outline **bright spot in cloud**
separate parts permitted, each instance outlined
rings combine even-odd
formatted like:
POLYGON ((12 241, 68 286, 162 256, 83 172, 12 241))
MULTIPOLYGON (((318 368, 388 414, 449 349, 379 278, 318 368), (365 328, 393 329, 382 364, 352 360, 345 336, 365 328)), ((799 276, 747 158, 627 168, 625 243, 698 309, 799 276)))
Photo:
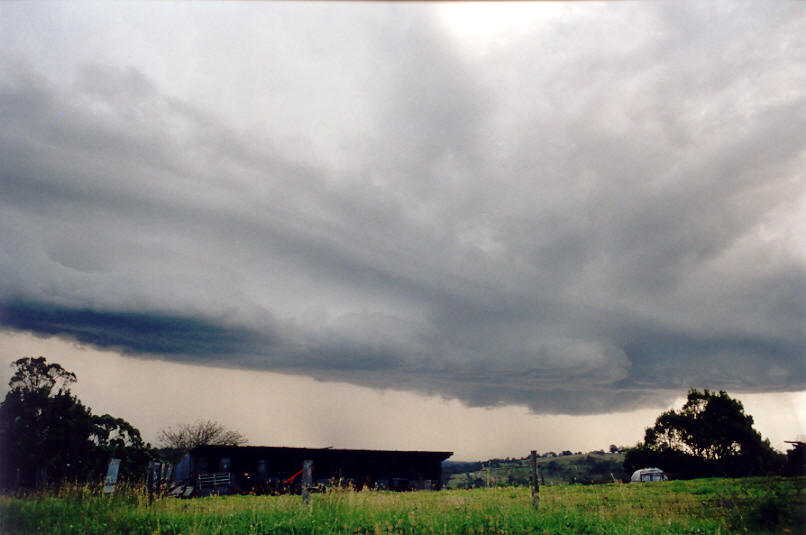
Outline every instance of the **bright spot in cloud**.
POLYGON ((463 49, 481 53, 490 46, 502 41, 508 40, 533 28, 538 22, 557 17, 567 7, 557 4, 551 4, 520 2, 504 2, 454 3, 449 2, 437 6, 438 19, 451 34, 461 42, 463 49))

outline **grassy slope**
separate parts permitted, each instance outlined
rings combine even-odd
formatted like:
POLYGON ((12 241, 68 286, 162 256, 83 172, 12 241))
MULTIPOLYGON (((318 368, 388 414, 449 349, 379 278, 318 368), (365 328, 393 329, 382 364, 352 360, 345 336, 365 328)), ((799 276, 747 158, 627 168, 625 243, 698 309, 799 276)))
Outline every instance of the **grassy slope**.
MULTIPOLYGON (((624 457, 624 453, 590 453, 537 459, 542 480, 547 484, 561 484, 573 481, 584 482, 609 480, 626 478, 622 468, 624 457)), ((491 485, 502 484, 528 485, 530 469, 527 459, 504 462, 486 462, 481 464, 489 467, 489 479, 491 485)), ((487 467, 476 471, 451 474, 448 483, 448 488, 466 488, 472 486, 486 486, 488 478, 487 467)))
POLYGON ((804 479, 759 478, 738 480, 707 479, 646 484, 570 485, 541 488, 539 511, 531 508, 528 488, 518 487, 407 493, 375 492, 334 492, 313 496, 312 506, 303 506, 299 496, 237 496, 184 500, 162 498, 149 507, 143 494, 127 493, 109 500, 83 489, 57 497, 0 498, 0 532, 11 535, 35 533, 64 534, 184 534, 189 535, 287 533, 540 533, 662 534, 799 533, 803 531, 804 494, 801 490, 804 479))

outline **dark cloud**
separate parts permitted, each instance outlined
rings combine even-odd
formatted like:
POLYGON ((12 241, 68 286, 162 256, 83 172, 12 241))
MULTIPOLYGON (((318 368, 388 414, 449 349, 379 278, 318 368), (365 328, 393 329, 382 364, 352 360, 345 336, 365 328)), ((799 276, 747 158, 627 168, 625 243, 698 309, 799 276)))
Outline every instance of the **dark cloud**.
MULTIPOLYGON (((474 49, 452 34, 433 6, 352 6, 346 10, 297 5, 254 11, 255 21, 193 9, 195 35, 181 33, 158 57, 132 35, 100 34, 96 40, 129 52, 76 52, 65 67, 9 31, 0 82, 0 237, 0 322, 5 328, 62 336, 129 354, 301 374, 323 379, 455 396, 472 405, 523 404, 539 412, 609 412, 664 401, 693 385, 767 392, 805 388, 806 245, 798 232, 806 213, 803 186, 806 69, 797 8, 767 10, 624 6, 597 13, 594 6, 547 23, 536 18, 526 32, 474 49), (240 28, 232 43, 215 33, 228 26, 240 28), (193 70, 179 52, 195 46, 193 70)), ((163 40, 157 22, 147 22, 143 31, 163 40)), ((54 43, 71 30, 54 22, 54 43)), ((27 8, 9 8, 9 21, 27 8)), ((105 10, 87 12, 104 22, 105 10)))
POLYGON ((269 346, 270 336, 259 336, 254 332, 240 328, 231 328, 194 318, 169 316, 165 314, 153 314, 66 308, 42 303, 9 302, 2 305, 0 312, 4 327, 32 332, 45 336, 65 336, 82 343, 105 349, 115 349, 130 355, 152 354, 175 358, 216 359, 222 355, 236 355, 255 350, 258 345, 269 346))

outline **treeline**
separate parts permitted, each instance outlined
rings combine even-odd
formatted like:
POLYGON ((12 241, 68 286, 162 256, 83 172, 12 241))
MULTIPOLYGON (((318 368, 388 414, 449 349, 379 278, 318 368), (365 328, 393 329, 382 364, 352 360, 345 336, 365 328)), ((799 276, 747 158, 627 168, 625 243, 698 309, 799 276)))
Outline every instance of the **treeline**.
POLYGON ((658 417, 653 427, 646 429, 644 441, 626 451, 624 465, 627 472, 646 467, 657 467, 663 469, 671 478, 684 479, 703 477, 740 477, 764 475, 803 475, 803 448, 790 450, 787 455, 777 452, 753 427, 753 417, 744 413, 742 403, 732 398, 724 391, 714 392, 691 389, 681 410, 668 410, 658 417))
POLYGON ((48 363, 44 357, 25 357, 14 362, 14 373, 9 383, 9 389, 0 407, 0 489, 28 489, 60 484, 64 482, 81 483, 100 480, 104 476, 110 458, 120 458, 119 478, 123 480, 135 480, 144 477, 147 462, 158 457, 158 452, 142 440, 139 430, 126 421, 108 414, 96 415, 70 391, 70 386, 76 382, 75 374, 54 363, 48 363))
POLYGON ((106 414, 96 415, 71 392, 70 387, 77 382, 75 374, 54 363, 48 363, 44 357, 24 357, 13 362, 14 372, 9 382, 10 388, 0 406, 0 490, 28 489, 72 483, 99 482, 106 473, 109 459, 120 459, 118 480, 132 482, 144 479, 150 461, 175 463, 194 447, 202 445, 240 445, 248 442, 245 436, 214 421, 200 420, 191 424, 179 424, 162 430, 159 434, 160 448, 156 448, 143 441, 139 430, 123 419, 106 414))

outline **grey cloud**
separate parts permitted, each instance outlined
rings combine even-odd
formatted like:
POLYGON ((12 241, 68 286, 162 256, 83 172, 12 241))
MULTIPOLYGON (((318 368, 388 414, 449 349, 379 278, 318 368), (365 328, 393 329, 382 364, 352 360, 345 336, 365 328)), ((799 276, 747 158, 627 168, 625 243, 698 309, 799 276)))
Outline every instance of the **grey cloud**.
MULTIPOLYGON (((803 200, 804 112, 804 44, 792 19, 804 19, 801 10, 701 12, 654 6, 621 6, 602 15, 541 25, 480 58, 467 55, 427 8, 357 7, 345 15, 306 5, 312 17, 267 37, 247 25, 242 32, 277 53, 244 57, 250 43, 229 45, 215 39, 198 50, 205 74, 192 77, 212 93, 176 96, 176 84, 145 63, 73 62, 72 81, 21 61, 7 63, 0 77, 0 158, 0 322, 6 328, 63 336, 129 354, 286 372, 383 388, 401 388, 458 397, 471 405, 523 404, 539 412, 600 412, 661 403, 693 385, 758 391, 804 389, 806 248, 789 226, 803 200), (236 78, 230 61, 260 64, 254 80, 236 78), (755 38, 750 29, 781 26, 786 31, 755 38), (253 108, 267 117, 243 123, 253 108), (215 107, 225 101, 235 120, 215 107), (278 52, 282 47, 295 53, 296 62, 278 52), (343 56, 330 50, 343 38, 343 56)), ((282 19, 294 11, 286 5, 273 14, 282 19)))
MULTIPOLYGON (((19 301, 4 303, 0 309, 3 324, 9 328, 29 331, 45 336, 57 335, 70 337, 78 342, 106 349, 119 349, 125 354, 143 355, 147 354, 164 355, 169 358, 173 357, 190 356, 200 360, 207 360, 223 354, 238 354, 248 350, 254 350, 258 336, 253 332, 240 328, 231 328, 191 318, 174 317, 163 315, 65 308, 53 305, 19 301)), ((261 341, 265 343, 271 338, 264 334, 261 341)))

